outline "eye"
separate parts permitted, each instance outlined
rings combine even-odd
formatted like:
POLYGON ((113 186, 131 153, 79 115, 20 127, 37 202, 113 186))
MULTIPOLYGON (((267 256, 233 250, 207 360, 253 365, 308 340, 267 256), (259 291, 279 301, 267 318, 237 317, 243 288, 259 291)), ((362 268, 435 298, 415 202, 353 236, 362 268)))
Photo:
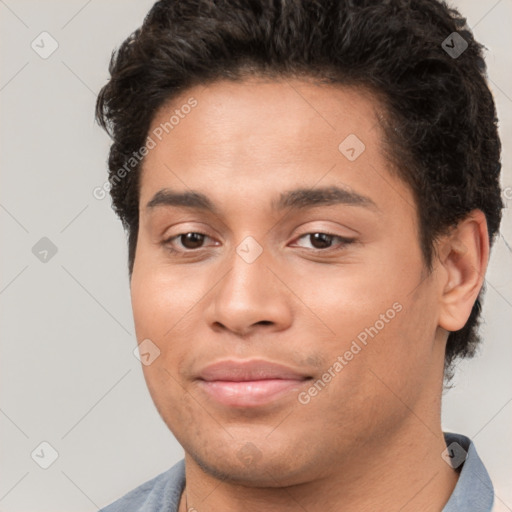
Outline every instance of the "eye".
MULTIPOLYGON (((340 249, 349 244, 355 241, 353 239, 347 238, 332 234, 320 232, 315 232, 311 233, 307 233, 300 236, 297 240, 299 241, 303 239, 307 240, 311 243, 313 250, 324 250, 333 248, 333 242, 337 241, 340 249)), ((299 244, 297 245, 304 247, 303 245, 299 244)))
MULTIPOLYGON (((337 235, 321 232, 306 233, 297 238, 295 245, 308 249, 308 246, 298 242, 304 240, 313 247, 309 247, 314 251, 319 251, 326 252, 330 250, 341 250, 347 245, 355 241, 353 239, 347 238, 337 235)), ((207 239, 212 239, 207 235, 200 232, 187 232, 174 235, 163 242, 167 249, 175 253, 191 253, 197 250, 204 248, 204 244, 207 239)))
POLYGON ((175 235, 168 239, 163 242, 171 251, 181 252, 189 252, 197 249, 201 249, 205 240, 210 238, 209 236, 203 233, 197 232, 188 232, 175 235), (179 241, 178 251, 172 246, 172 245, 179 241))

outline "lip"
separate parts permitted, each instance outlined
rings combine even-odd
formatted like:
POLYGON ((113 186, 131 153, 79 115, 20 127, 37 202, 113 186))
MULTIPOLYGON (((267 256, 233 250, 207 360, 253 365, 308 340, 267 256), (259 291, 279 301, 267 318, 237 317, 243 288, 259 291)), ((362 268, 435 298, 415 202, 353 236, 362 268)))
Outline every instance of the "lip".
POLYGON ((251 407, 262 406, 299 390, 311 377, 290 367, 281 364, 263 360, 246 360, 242 361, 224 360, 207 366, 200 373, 198 379, 200 387, 213 399, 223 405, 233 407, 251 407))
POLYGON ((309 376, 290 367, 281 364, 259 359, 251 360, 225 360, 214 363, 205 367, 199 374, 199 378, 206 381, 231 381, 236 382, 275 379, 302 380, 309 376))

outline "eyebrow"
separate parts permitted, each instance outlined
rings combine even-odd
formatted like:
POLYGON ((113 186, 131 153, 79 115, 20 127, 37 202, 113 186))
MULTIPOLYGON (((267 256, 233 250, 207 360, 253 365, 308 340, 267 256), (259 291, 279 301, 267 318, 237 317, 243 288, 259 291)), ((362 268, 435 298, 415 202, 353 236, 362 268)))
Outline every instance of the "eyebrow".
POLYGON ((151 200, 147 204, 145 208, 150 209, 161 206, 173 206, 184 207, 207 211, 214 213, 218 213, 213 204, 207 196, 201 193, 194 191, 182 192, 178 192, 167 189, 162 189, 155 194, 151 200))
MULTIPOLYGON (((336 204, 342 204, 367 207, 378 210, 378 208, 374 201, 368 197, 357 193, 353 191, 333 186, 317 188, 312 189, 302 188, 292 190, 281 193, 278 200, 271 201, 272 209, 279 211, 290 208, 291 209, 299 210, 321 206, 326 206, 336 204)), ((209 198, 205 195, 196 191, 178 192, 167 189, 162 189, 155 194, 151 200, 147 203, 146 208, 151 209, 161 206, 173 206, 191 208, 218 214, 218 210, 209 198)))
POLYGON ((347 189, 341 188, 334 186, 325 187, 310 189, 302 188, 288 191, 281 194, 278 200, 272 202, 272 208, 279 211, 289 208, 300 210, 317 206, 324 206, 336 204, 341 204, 370 207, 374 209, 378 209, 373 200, 368 197, 347 189))

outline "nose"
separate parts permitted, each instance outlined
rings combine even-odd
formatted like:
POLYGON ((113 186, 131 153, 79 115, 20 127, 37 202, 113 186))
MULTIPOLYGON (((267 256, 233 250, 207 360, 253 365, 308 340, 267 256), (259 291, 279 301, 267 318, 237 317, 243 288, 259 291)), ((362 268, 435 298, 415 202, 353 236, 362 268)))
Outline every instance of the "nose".
POLYGON ((215 330, 226 330, 243 337, 248 336, 263 328, 267 332, 284 330, 291 324, 293 303, 290 291, 278 277, 279 273, 275 267, 263 254, 250 264, 234 252, 230 268, 214 288, 206 312, 208 324, 215 330))

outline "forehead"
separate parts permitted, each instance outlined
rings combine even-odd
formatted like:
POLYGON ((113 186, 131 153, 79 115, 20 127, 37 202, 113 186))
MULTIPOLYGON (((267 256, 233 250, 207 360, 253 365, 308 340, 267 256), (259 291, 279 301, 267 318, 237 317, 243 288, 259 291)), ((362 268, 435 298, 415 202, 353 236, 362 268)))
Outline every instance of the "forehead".
POLYGON ((272 195, 268 206, 279 194, 279 189, 288 188, 291 183, 303 187, 339 185, 351 189, 358 186, 360 191, 389 166, 383 155, 382 147, 383 137, 378 118, 385 112, 377 99, 365 89, 292 80, 268 81, 254 79, 241 82, 221 81, 209 85, 190 88, 161 107, 152 121, 148 134, 155 146, 145 157, 142 170, 140 203, 142 208, 160 189, 202 190, 217 197, 220 201, 229 202, 234 193, 245 199, 272 195))
POLYGON ((158 140, 165 139, 166 145, 176 147, 186 142, 188 146, 194 146, 194 157, 207 156, 211 159, 221 156, 224 161, 237 155, 245 155, 257 146, 260 151, 251 153, 251 160, 272 159, 277 163, 285 157, 292 158, 294 154, 298 159, 302 153, 310 149, 338 151, 338 143, 350 134, 365 138, 368 146, 374 144, 380 138, 380 130, 374 130, 377 124, 377 116, 382 109, 380 103, 366 89, 333 85, 318 84, 296 80, 265 81, 254 78, 243 82, 221 81, 209 85, 190 88, 161 107, 152 121, 150 135, 156 133, 158 140), (193 108, 188 107, 190 103, 196 103, 193 108), (226 152, 228 145, 232 151, 226 152), (264 143, 266 150, 261 152, 264 143))

